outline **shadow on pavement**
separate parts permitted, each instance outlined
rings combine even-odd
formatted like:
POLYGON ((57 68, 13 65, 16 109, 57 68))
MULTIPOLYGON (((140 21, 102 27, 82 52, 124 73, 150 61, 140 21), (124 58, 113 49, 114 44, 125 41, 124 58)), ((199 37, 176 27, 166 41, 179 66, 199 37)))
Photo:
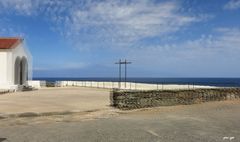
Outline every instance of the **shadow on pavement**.
POLYGON ((8 139, 6 138, 0 138, 0 142, 2 142, 8 139))

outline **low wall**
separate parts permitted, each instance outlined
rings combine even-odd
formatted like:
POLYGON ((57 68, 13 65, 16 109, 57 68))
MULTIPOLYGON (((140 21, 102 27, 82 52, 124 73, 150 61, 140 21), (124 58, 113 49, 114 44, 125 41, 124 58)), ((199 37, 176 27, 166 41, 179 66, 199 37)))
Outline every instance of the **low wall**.
POLYGON ((147 91, 125 91, 113 90, 111 93, 110 99, 111 101, 111 105, 120 109, 132 109, 143 108, 152 107, 163 106, 182 105, 186 105, 199 103, 211 101, 219 101, 233 99, 240 98, 240 88, 228 88, 222 89, 218 88, 220 89, 205 89, 183 90, 169 90, 147 91))
POLYGON ((144 83, 126 82, 126 83, 122 81, 120 85, 119 82, 107 82, 89 81, 58 81, 57 83, 56 81, 56 86, 63 87, 68 86, 85 87, 102 88, 113 89, 115 88, 127 90, 177 90, 181 89, 183 90, 188 89, 205 88, 203 89, 212 88, 216 88, 218 87, 210 86, 206 86, 189 84, 185 85, 171 84, 150 84, 144 83))
POLYGON ((34 87, 34 88, 39 89, 43 87, 46 87, 46 81, 34 80, 30 80, 32 81, 28 81, 28 85, 34 87))

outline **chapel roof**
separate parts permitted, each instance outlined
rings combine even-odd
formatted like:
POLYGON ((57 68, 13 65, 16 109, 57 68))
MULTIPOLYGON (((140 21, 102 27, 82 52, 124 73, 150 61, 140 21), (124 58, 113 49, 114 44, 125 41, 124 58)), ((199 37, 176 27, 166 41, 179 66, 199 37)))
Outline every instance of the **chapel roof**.
POLYGON ((18 45, 24 40, 22 38, 14 37, 15 38, 12 37, 8 38, 10 37, 5 38, 7 37, 2 38, 4 37, 0 37, 0 49, 11 49, 17 47, 17 45, 18 45))

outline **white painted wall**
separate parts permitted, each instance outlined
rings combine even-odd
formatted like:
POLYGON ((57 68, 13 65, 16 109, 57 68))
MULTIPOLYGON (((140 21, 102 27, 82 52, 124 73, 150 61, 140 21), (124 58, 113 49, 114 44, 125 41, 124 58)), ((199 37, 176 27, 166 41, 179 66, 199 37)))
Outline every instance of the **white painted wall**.
POLYGON ((30 80, 29 82, 28 80, 28 85, 38 89, 45 87, 46 87, 46 81, 34 80, 30 80))
POLYGON ((7 81, 7 55, 9 53, 3 50, 0 50, 0 84, 5 84, 7 81))

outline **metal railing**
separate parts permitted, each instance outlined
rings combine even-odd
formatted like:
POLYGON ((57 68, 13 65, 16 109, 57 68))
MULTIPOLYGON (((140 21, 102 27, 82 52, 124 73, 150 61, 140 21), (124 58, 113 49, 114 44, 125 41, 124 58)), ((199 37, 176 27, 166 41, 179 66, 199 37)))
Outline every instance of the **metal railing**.
POLYGON ((224 84, 220 84, 212 83, 214 84, 209 83, 205 85, 203 85, 196 83, 178 84, 174 84, 158 83, 154 84, 146 83, 128 82, 126 82, 126 86, 125 87, 125 82, 121 82, 121 88, 119 88, 119 82, 103 81, 57 81, 55 86, 63 87, 66 86, 88 87, 97 88, 116 89, 133 90, 170 90, 189 89, 198 89, 202 88, 203 89, 220 88, 224 88, 235 87, 233 86, 224 86, 224 84))

